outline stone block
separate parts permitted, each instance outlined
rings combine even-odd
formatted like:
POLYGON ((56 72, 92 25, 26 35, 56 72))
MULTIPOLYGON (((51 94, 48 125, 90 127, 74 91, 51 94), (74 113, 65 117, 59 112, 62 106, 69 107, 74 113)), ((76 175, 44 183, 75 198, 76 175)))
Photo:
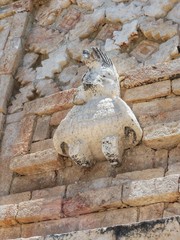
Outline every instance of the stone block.
POLYGON ((52 139, 48 139, 40 141, 39 141, 31 144, 31 147, 30 152, 33 153, 49 149, 54 149, 54 147, 52 139))
POLYGON ((154 157, 155 153, 154 150, 144 145, 140 145, 130 149, 126 150, 124 154, 123 159, 122 165, 120 168, 122 173, 123 172, 129 172, 139 170, 149 169, 153 168, 154 157))
POLYGON ((63 163, 59 157, 58 156, 57 152, 53 149, 46 149, 48 150, 40 151, 35 153, 31 153, 26 155, 18 156, 12 159, 10 166, 10 168, 12 171, 17 173, 21 175, 29 175, 36 174, 40 173, 47 172, 59 169, 63 167, 63 163))
POLYGON ((113 32, 119 30, 121 28, 120 24, 114 24, 108 23, 104 25, 101 29, 96 37, 98 39, 105 41, 108 39, 111 39, 113 36, 113 32))
POLYGON ((11 191, 10 189, 11 194, 14 193, 19 193, 27 191, 31 191, 50 187, 54 187, 56 183, 56 176, 55 172, 49 172, 45 173, 33 175, 25 176, 20 176, 14 177, 14 178, 11 185, 11 191))
POLYGON ((90 1, 86 0, 77 0, 77 5, 81 8, 83 8, 87 10, 93 10, 103 5, 104 1, 105 0, 98 0, 100 1, 94 0, 90 1))
POLYGON ((16 204, 10 204, 8 205, 1 205, 0 208, 0 225, 1 227, 5 227, 15 225, 17 224, 17 222, 15 218, 18 210, 18 208, 16 204))
POLYGON ((177 144, 179 145, 175 148, 171 150, 170 149, 168 163, 171 164, 175 163, 180 162, 180 144, 177 144))
POLYGON ((170 164, 168 165, 168 169, 165 175, 167 176, 170 175, 175 174, 179 174, 180 172, 180 162, 176 162, 178 163, 170 164))
POLYGON ((162 167, 162 168, 167 169, 168 161, 168 150, 164 149, 160 149, 155 152, 154 166, 155 168, 162 167))
POLYGON ((19 12, 17 13, 13 16, 12 26, 11 24, 11 26, 10 37, 13 38, 19 38, 24 37, 25 33, 27 29, 28 21, 30 18, 30 14, 27 12, 19 12))
POLYGON ((90 190, 94 190, 102 188, 110 187, 111 186, 112 178, 108 177, 110 178, 101 178, 89 181, 90 182, 81 182, 73 184, 68 185, 66 193, 66 197, 69 198, 74 196, 78 194, 79 193, 85 192, 90 190))
POLYGON ((5 119, 5 115, 2 113, 0 113, 0 140, 3 132, 3 130, 5 119))
POLYGON ((11 95, 12 89, 14 84, 14 80, 11 75, 1 75, 0 78, 0 113, 2 113, 6 114, 7 108, 7 103, 11 95))
POLYGON ((148 220, 158 219, 162 218, 164 209, 164 203, 156 203, 158 204, 153 204, 148 206, 140 207, 139 210, 140 214, 139 212, 139 219, 138 219, 140 222, 148 220))
POLYGON ((138 44, 138 45, 131 53, 131 55, 135 57, 138 61, 143 62, 145 62, 152 54, 153 53, 158 50, 159 44, 156 43, 151 41, 145 40, 144 40, 138 44))
POLYGON ((176 79, 175 78, 172 82, 172 92, 176 95, 180 95, 180 78, 176 79))
POLYGON ((123 173, 117 175, 115 179, 113 179, 112 183, 113 185, 113 181, 122 180, 134 181, 135 180, 149 180, 153 178, 157 178, 165 176, 164 175, 164 171, 166 171, 162 168, 158 168, 154 169, 148 169, 139 171, 135 171, 123 173))
POLYGON ((75 89, 71 89, 69 90, 68 90, 54 94, 50 96, 34 100, 34 101, 29 102, 25 103, 24 110, 26 114, 36 114, 40 115, 49 114, 63 110, 65 110, 73 106, 73 98, 76 91, 75 89))
POLYGON ((180 24, 180 13, 179 15, 180 9, 180 3, 176 4, 178 5, 175 5, 173 9, 168 13, 167 18, 172 20, 177 23, 180 24))
POLYGON ((123 79, 121 82, 121 86, 127 88, 131 88, 136 86, 140 86, 142 85, 164 80, 177 78, 175 77, 178 76, 179 72, 180 59, 176 59, 168 62, 157 64, 154 66, 146 66, 139 68, 133 69, 128 71, 127 73, 123 74, 123 79))
POLYGON ((76 216, 93 212, 100 211, 111 208, 115 208, 122 207, 121 197, 121 193, 122 187, 120 184, 119 186, 115 186, 111 187, 88 191, 82 193, 78 193, 75 197, 69 199, 65 199, 63 203, 63 212, 65 216, 76 216))
POLYGON ((123 203, 128 205, 129 206, 140 206, 147 205, 160 202, 172 202, 176 201, 179 195, 178 188, 179 175, 171 175, 166 177, 158 178, 154 178, 149 180, 135 181, 128 183, 123 186, 123 194, 122 199, 123 203))
POLYGON ((51 127, 52 126, 56 126, 60 124, 60 123, 66 116, 69 111, 70 110, 63 110, 65 111, 60 111, 52 114, 52 116, 50 122, 51 127))
POLYGON ((178 202, 174 202, 176 203, 169 203, 167 207, 165 208, 164 212, 163 217, 168 217, 178 215, 180 215, 180 203, 178 202))
POLYGON ((171 148, 177 145, 180 141, 180 122, 178 121, 174 122, 166 123, 162 124, 158 124, 153 126, 145 127, 144 130, 143 142, 148 146, 156 149, 161 148, 171 148))
POLYGON ((13 226, 4 228, 0 228, 0 233, 1 239, 5 240, 7 239, 11 239, 20 238, 21 236, 21 226, 17 225, 19 226, 13 226))
POLYGON ((46 116, 38 118, 36 126, 33 137, 33 141, 37 141, 44 140, 48 138, 49 138, 50 132, 49 126, 50 116, 46 116))
POLYGON ((25 201, 30 200, 31 196, 31 193, 29 192, 22 192, 24 193, 12 194, 5 196, 0 197, 0 205, 15 204, 17 204, 23 201, 25 201))
POLYGON ((169 112, 173 112, 177 110, 178 112, 180 103, 180 97, 172 97, 174 98, 169 98, 163 99, 165 98, 160 99, 156 99, 149 102, 135 103, 132 108, 133 110, 133 111, 137 117, 144 116, 152 116, 152 117, 169 112))
POLYGON ((61 199, 65 197, 65 193, 66 187, 64 186, 58 186, 51 188, 47 188, 40 190, 36 190, 32 192, 32 200, 42 198, 58 197, 62 198, 61 199))
POLYGON ((163 97, 169 95, 171 92, 171 84, 170 80, 165 81, 159 82, 158 82, 150 84, 129 89, 126 90, 124 96, 124 100, 127 102, 132 102, 130 103, 136 102, 150 100, 156 98, 163 97))
POLYGON ((36 116, 34 115, 27 115, 29 116, 24 116, 20 123, 20 128, 17 139, 16 138, 16 143, 14 144, 13 149, 14 156, 22 155, 23 154, 27 154, 29 151, 32 139, 33 133, 35 126, 36 120, 36 116))
POLYGON ((56 82, 52 79, 43 79, 39 80, 35 87, 36 89, 36 93, 41 97, 48 96, 56 93, 59 92, 59 87, 56 82))
POLYGON ((8 124, 21 121, 21 119, 22 119, 24 115, 23 111, 15 113, 11 114, 8 114, 6 117, 6 124, 8 124))
POLYGON ((35 200, 28 201, 22 202, 18 204, 18 213, 16 217, 17 221, 20 223, 27 223, 41 221, 57 219, 61 218, 60 217, 61 211, 62 201, 58 196, 57 198, 53 198, 43 199, 43 198, 35 200))

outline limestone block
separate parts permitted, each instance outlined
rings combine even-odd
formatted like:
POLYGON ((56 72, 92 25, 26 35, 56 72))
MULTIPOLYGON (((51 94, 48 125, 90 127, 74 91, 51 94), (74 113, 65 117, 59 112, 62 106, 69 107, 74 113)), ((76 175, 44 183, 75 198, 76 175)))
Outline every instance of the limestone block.
POLYGON ((18 176, 13 179, 11 186, 11 191, 10 189, 11 194, 14 193, 19 193, 27 191, 31 191, 50 187, 54 187, 56 183, 56 176, 54 171, 50 172, 45 172, 41 174, 33 174, 26 176, 18 176))
POLYGON ((28 154, 27 155, 19 156, 16 157, 11 160, 10 169, 14 172, 18 173, 22 175, 27 175, 36 174, 44 172, 46 172, 62 168, 62 165, 58 158, 58 156, 55 151, 54 149, 46 149, 46 150, 28 154))
POLYGON ((108 7, 107 6, 106 13, 106 19, 111 22, 118 22, 125 23, 135 19, 139 17, 143 14, 142 9, 142 4, 139 2, 131 2, 131 3, 127 5, 123 3, 118 4, 116 7, 116 5, 108 7))
POLYGON ((168 169, 166 173, 166 176, 174 174, 179 174, 180 170, 180 162, 176 162, 178 163, 170 164, 168 165, 168 169))
POLYGON ((171 92, 171 81, 169 80, 166 81, 158 82, 146 85, 133 88, 129 89, 126 90, 123 99, 128 102, 133 102, 144 101, 160 97, 163 97, 169 95, 171 92))
POLYGON ((12 18, 8 18, 8 20, 4 19, 6 20, 1 20, 1 24, 2 24, 1 30, 0 33, 1 31, 0 38, 0 50, 3 50, 5 47, 5 45, 7 41, 8 36, 10 31, 10 27, 12 18))
POLYGON ((38 99, 35 100, 30 102, 25 103, 24 110, 26 114, 36 114, 40 115, 49 114, 70 108, 73 106, 73 98, 76 91, 75 89, 72 89, 68 90, 53 94, 53 95, 38 99))
POLYGON ((64 199, 66 187, 64 186, 55 186, 57 187, 43 189, 41 190, 36 190, 32 192, 32 200, 37 199, 43 198, 58 197, 62 199, 63 197, 64 199))
POLYGON ((65 33, 69 32, 69 30, 73 29, 78 22, 80 21, 81 17, 81 13, 78 9, 74 8, 70 8, 66 10, 65 14, 62 13, 56 20, 55 23, 56 29, 60 30, 60 31, 65 33))
POLYGON ((174 37, 170 39, 164 43, 163 43, 159 46, 159 50, 153 54, 152 55, 150 59, 146 61, 146 64, 155 65, 153 64, 162 63, 168 61, 178 56, 179 55, 177 47, 179 43, 179 36, 174 36, 174 37))
POLYGON ((143 221, 157 219, 163 218, 162 217, 164 209, 164 203, 156 203, 158 204, 153 204, 148 206, 140 207, 139 212, 140 210, 139 221, 143 221))
POLYGON ((180 215, 180 203, 178 202, 174 202, 176 203, 169 203, 167 207, 168 208, 165 208, 164 212, 163 217, 168 217, 178 215, 180 215))
POLYGON ((178 77, 179 71, 180 59, 175 59, 177 60, 172 60, 168 62, 158 64, 154 67, 155 66, 145 66, 140 68, 139 66, 138 68, 131 70, 129 70, 128 73, 124 73, 123 75, 124 75, 122 80, 121 82, 121 86, 127 88, 131 88, 136 86, 140 86, 146 84, 152 83, 158 81, 166 80, 170 78, 174 79, 174 78, 178 77))
POLYGON ((12 227, 7 228, 9 227, 4 228, 0 228, 0 235, 2 239, 10 239, 17 238, 21 237, 21 227, 19 226, 10 226, 12 227))
POLYGON ((58 219, 60 218, 62 201, 59 197, 50 198, 44 199, 43 198, 35 200, 28 201, 22 202, 18 204, 18 213, 16 217, 17 221, 20 223, 25 223, 41 221, 47 220, 58 219))
POLYGON ((42 151, 50 148, 53 149, 54 147, 52 139, 48 139, 40 141, 39 141, 31 144, 31 147, 30 152, 33 153, 40 151, 42 151))
POLYGON ((54 74, 57 73, 61 72, 63 68, 67 63, 68 59, 68 56, 66 52, 66 47, 64 46, 60 46, 59 48, 50 53, 49 54, 49 58, 41 62, 42 66, 43 67, 40 67, 36 68, 37 74, 36 78, 38 79, 53 78, 54 74))
POLYGON ((0 78, 0 112, 2 113, 6 113, 7 107, 7 103, 11 95, 12 89, 14 84, 14 80, 11 75, 1 75, 0 78))
POLYGON ((165 1, 161 0, 150 0, 150 5, 146 6, 143 7, 145 15, 157 18, 160 18, 166 16, 167 12, 171 10, 176 2, 178 2, 178 0, 169 0, 165 1))
POLYGON ((13 145, 12 149, 14 154, 13 154, 14 156, 18 155, 27 154, 29 151, 32 139, 33 133, 35 127, 36 121, 36 116, 34 115, 30 115, 28 116, 24 116, 21 121, 20 123, 20 127, 16 140, 13 145))
POLYGON ((89 0, 91 1, 87 0, 77 0, 77 4, 78 6, 87 10, 93 10, 97 8, 98 7, 102 6, 102 4, 106 1, 102 0, 98 1, 100 0, 89 0))
POLYGON ((33 137, 33 141, 38 141, 43 140, 49 138, 49 132, 50 134, 49 130, 50 132, 49 126, 50 116, 46 116, 38 118, 36 126, 33 137))
POLYGON ((0 197, 0 205, 18 204, 19 203, 23 201, 27 201, 30 200, 31 196, 31 193, 29 192, 22 192, 24 193, 12 194, 5 196, 0 197))
POLYGON ((16 225, 17 223, 16 219, 15 219, 18 209, 17 205, 15 204, 11 204, 7 205, 1 205, 0 208, 0 225, 1 227, 5 227, 13 225, 16 225))
POLYGON ((172 82, 172 92, 177 95, 180 95, 180 78, 176 79, 175 78, 172 82))
POLYGON ((113 39, 115 40, 115 44, 120 46, 125 45, 129 45, 131 41, 137 38, 138 37, 137 26, 138 22, 137 20, 133 20, 132 22, 124 24, 121 31, 114 31, 113 35, 114 35, 113 39))
POLYGON ((36 15, 35 17, 37 21, 38 21, 41 26, 47 26, 53 24, 57 16, 61 13, 63 9, 67 8, 71 3, 71 1, 69 0, 53 0, 48 4, 43 4, 43 6, 38 10, 36 15))
POLYGON ((165 21, 162 19, 158 19, 157 22, 154 18, 150 18, 146 17, 148 18, 143 18, 140 23, 140 28, 143 33, 145 36, 146 37, 151 40, 156 40, 156 41, 160 40, 162 41, 166 41, 176 35, 178 31, 178 26, 177 24, 173 24, 172 21, 165 21))
POLYGON ((12 2, 12 0, 3 0, 0 2, 0 6, 2 6, 8 4, 12 2))
POLYGON ((175 148, 171 150, 170 149, 169 155, 169 159, 168 160, 169 164, 173 164, 179 162, 180 162, 180 144, 177 144, 179 145, 175 148))
POLYGON ((116 31, 120 30, 121 29, 121 25, 119 24, 114 24, 108 23, 110 24, 105 24, 101 29, 96 37, 98 39, 105 41, 106 39, 110 39, 109 40, 113 37, 113 32, 116 31))
POLYGON ((80 193, 74 197, 69 199, 64 200, 63 205, 63 211, 66 217, 67 216, 76 216, 89 213, 98 211, 109 208, 115 208, 122 207, 121 196, 122 185, 119 186, 116 186, 107 188, 88 191, 80 193))
POLYGON ((35 70, 34 70, 31 68, 23 67, 19 67, 16 75, 16 79, 19 81, 22 86, 26 85, 30 83, 33 83, 34 82, 36 78, 36 74, 35 70))
POLYGON ((89 69, 83 77, 82 80, 83 84, 78 89, 77 93, 74 98, 74 103, 75 105, 58 127, 54 134, 53 138, 55 149, 61 155, 70 157, 77 164, 84 167, 90 167, 94 165, 95 160, 102 161, 106 159, 113 165, 121 164, 122 160, 122 156, 125 149, 132 145, 135 146, 140 140, 142 136, 142 131, 138 123, 134 114, 124 101, 120 99, 118 74, 111 60, 100 49, 93 47, 91 55, 86 49, 83 56, 88 58, 85 61, 89 69), (91 141, 92 136, 96 136, 93 140, 91 141), (111 123, 109 120, 111 117, 111 123))
POLYGON ((56 82, 52 79, 41 79, 41 81, 40 79, 36 85, 35 84, 36 93, 41 97, 48 96, 56 93, 59 92, 59 88, 56 82))
POLYGON ((27 12, 20 12, 16 13, 13 17, 11 27, 10 34, 10 38, 19 38, 25 35, 25 33, 27 29, 28 24, 30 16, 31 15, 27 12))
POLYGON ((37 26, 32 29, 28 37, 26 44, 27 49, 36 53, 45 54, 47 54, 55 50, 59 45, 62 42, 63 38, 62 34, 61 34, 57 31, 52 31, 51 29, 47 30, 39 26, 37 26))
POLYGON ((131 53, 131 55, 135 57, 138 61, 142 62, 146 62, 144 61, 149 58, 152 54, 158 50, 159 46, 160 45, 156 43, 151 41, 144 40, 138 44, 138 45, 131 53))
POLYGON ((148 205, 153 203, 164 202, 173 202, 177 200, 179 194, 178 191, 178 187, 179 175, 171 175, 161 178, 155 178, 148 180, 138 181, 134 181, 130 183, 126 183, 123 188, 123 195, 122 199, 123 203, 127 204, 130 206, 137 206, 148 205))
POLYGON ((69 35, 70 41, 72 41, 76 39, 83 39, 87 37, 98 29, 99 25, 103 24, 105 20, 105 9, 103 8, 101 9, 96 9, 92 14, 88 14, 84 15, 80 22, 77 23, 74 29, 70 31, 70 37, 69 35))
POLYGON ((69 85, 73 83, 71 82, 75 82, 76 75, 78 74, 78 68, 80 68, 76 65, 71 65, 73 66, 69 66, 63 69, 64 70, 60 73, 59 78, 59 83, 61 87, 67 86, 69 85))
POLYGON ((180 3, 177 3, 177 5, 175 5, 173 9, 168 13, 167 18, 170 19, 175 22, 179 24, 180 24, 180 3))
POLYGON ((148 146, 156 149, 161 148, 171 148, 175 146, 179 143, 180 139, 180 122, 178 121, 174 122, 166 123, 162 124, 158 124, 153 126, 145 127, 144 129, 144 133, 143 142, 148 146))
POLYGON ((105 46, 104 45, 105 52, 113 51, 114 50, 118 50, 119 49, 119 45, 118 47, 114 42, 114 40, 110 39, 106 39, 105 46))

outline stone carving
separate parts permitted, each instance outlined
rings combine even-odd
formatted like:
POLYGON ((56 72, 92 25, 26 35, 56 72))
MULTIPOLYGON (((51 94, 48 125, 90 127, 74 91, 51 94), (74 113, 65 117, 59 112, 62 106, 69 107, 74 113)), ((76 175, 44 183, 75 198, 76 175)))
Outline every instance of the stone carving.
POLYGON ((83 167, 89 167, 95 164, 95 160, 108 160, 112 166, 116 166, 122 162, 122 157, 124 150, 138 144, 142 137, 142 131, 136 117, 128 106, 120 97, 120 90, 118 76, 117 72, 112 62, 102 51, 97 48, 93 47, 91 53, 84 49, 83 54, 88 70, 82 79, 82 86, 79 87, 77 93, 74 98, 74 103, 75 105, 60 124, 55 132, 53 139, 54 145, 60 155, 68 156, 78 164, 83 167))

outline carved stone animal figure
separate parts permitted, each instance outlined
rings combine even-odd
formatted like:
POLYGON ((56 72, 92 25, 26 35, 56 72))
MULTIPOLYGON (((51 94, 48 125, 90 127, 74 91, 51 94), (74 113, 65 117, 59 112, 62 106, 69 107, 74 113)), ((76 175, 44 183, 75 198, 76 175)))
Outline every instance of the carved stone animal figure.
POLYGON ((129 106, 120 98, 120 89, 117 71, 116 70, 111 60, 100 49, 93 47, 91 53, 85 49, 83 53, 88 70, 82 79, 82 86, 80 86, 74 100, 75 105, 61 122, 54 134, 53 140, 55 148, 60 155, 68 156, 79 165, 83 167, 89 167, 96 163, 94 161, 107 159, 110 163, 110 164, 115 166, 121 163, 124 150, 138 144, 142 137, 142 131, 136 118, 129 106))

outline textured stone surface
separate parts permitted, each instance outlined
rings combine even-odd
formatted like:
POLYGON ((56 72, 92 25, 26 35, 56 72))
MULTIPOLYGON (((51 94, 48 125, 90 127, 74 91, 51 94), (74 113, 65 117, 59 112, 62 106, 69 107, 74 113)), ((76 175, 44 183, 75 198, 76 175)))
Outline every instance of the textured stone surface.
POLYGON ((165 81, 159 82, 158 82, 150 84, 129 89, 126 90, 124 96, 124 100, 128 102, 131 102, 144 101, 160 97, 163 97, 169 95, 171 92, 171 84, 170 80, 165 81))
POLYGON ((175 78, 179 73, 179 69, 180 59, 175 59, 177 60, 173 60, 166 63, 157 64, 154 68, 154 66, 146 66, 141 68, 133 69, 135 70, 130 70, 125 74, 124 75, 124 80, 123 80, 121 85, 126 88, 131 88, 136 86, 140 86, 144 84, 152 83, 161 80, 166 80, 170 78, 175 78))
POLYGON ((141 181, 134 181, 123 186, 123 195, 122 199, 123 203, 127 204, 131 206, 135 206, 148 205, 153 203, 164 202, 173 202, 177 200, 179 194, 178 191, 178 187, 179 175, 171 175, 166 177, 160 178, 141 181))
POLYGON ((176 79, 175 78, 172 82, 172 92, 177 95, 180 95, 180 78, 176 79))
POLYGON ((46 116, 44 117, 38 118, 36 126, 33 137, 33 141, 38 141, 43 140, 49 138, 49 126, 50 116, 46 116))
POLYGON ((32 192, 32 200, 42 198, 56 197, 60 197, 61 199, 64 198, 65 194, 66 187, 64 186, 58 186, 51 188, 47 188, 40 190, 36 190, 32 192))
POLYGON ((59 125, 60 123, 66 116, 69 111, 70 110, 63 110, 65 111, 60 111, 53 114, 52 115, 50 122, 50 125, 55 126, 59 125))
POLYGON ((14 82, 14 78, 13 80, 12 76, 8 75, 1 75, 0 78, 0 112, 5 113, 6 113, 7 107, 7 103, 10 97, 12 90, 14 82))
POLYGON ((120 207, 122 206, 121 197, 122 186, 114 186, 116 187, 112 187, 101 189, 88 191, 80 193, 73 198, 68 199, 64 200, 63 207, 63 211, 66 217, 67 216, 75 216, 88 213, 99 211, 108 208, 115 208, 120 207))
POLYGON ((22 193, 16 194, 12 194, 5 196, 0 197, 0 205, 15 204, 17 204, 23 201, 27 201, 30 200, 31 194, 30 192, 24 192, 22 193))
POLYGON ((156 203, 158 204, 153 204, 148 206, 140 207, 139 212, 140 210, 139 221, 143 222, 142 221, 157 219, 158 219, 162 218, 164 209, 164 203, 156 203))
POLYGON ((54 187, 56 183, 56 176, 55 172, 48 172, 46 173, 38 174, 34 175, 24 176, 20 176, 14 177, 13 181, 12 182, 10 192, 13 193, 19 193, 27 191, 29 191, 46 188, 50 187, 54 187))
POLYGON ((176 203, 172 203, 168 204, 167 208, 165 208, 164 212, 163 217, 168 217, 178 215, 180 215, 180 203, 178 202, 174 202, 176 203))
POLYGON ((6 124, 10 124, 10 123, 22 121, 21 120, 24 114, 22 110, 22 112, 18 112, 13 114, 8 114, 6 117, 6 124))
POLYGON ((0 113, 0 140, 3 132, 3 130, 5 119, 5 115, 2 113, 0 113))
POLYGON ((40 198, 42 199, 33 200, 19 203, 18 208, 18 213, 16 217, 17 221, 20 223, 25 223, 41 221, 47 220, 58 219, 60 218, 61 211, 61 207, 62 201, 60 198, 50 198, 46 199, 40 198))
POLYGON ((12 227, 0 228, 0 234, 1 238, 5 240, 6 239, 10 239, 17 238, 21 237, 21 227, 19 226, 10 226, 12 227))
POLYGON ((27 154, 30 148, 31 143, 34 129, 36 121, 36 116, 34 115, 30 115, 28 116, 24 116, 20 123, 20 127, 18 135, 15 143, 13 147, 13 150, 14 156, 23 154, 27 154))
POLYGON ((168 160, 169 164, 171 164, 175 163, 180 162, 180 144, 177 144, 179 145, 175 148, 171 150, 170 149, 169 155, 169 159, 168 160))
POLYGON ((179 174, 180 170, 180 162, 172 164, 170 164, 168 165, 168 169, 166 173, 166 176, 174 174, 179 174))
POLYGON ((41 151, 51 148, 49 149, 53 149, 54 147, 52 139, 47 139, 45 140, 36 142, 31 144, 31 147, 30 152, 33 153, 40 151, 41 151))
POLYGON ((50 96, 39 99, 26 103, 24 107, 24 110, 26 114, 37 114, 39 115, 50 114, 58 111, 67 109, 73 106, 73 99, 75 91, 76 90, 73 89, 69 90, 57 93, 50 96))
POLYGON ((48 150, 40 151, 35 153, 31 153, 26 155, 20 156, 18 156, 12 159, 10 166, 10 168, 12 171, 22 175, 27 175, 36 174, 44 172, 47 172, 61 168, 62 166, 61 162, 55 150, 53 149, 46 149, 48 150))
POLYGON ((172 20, 177 23, 180 24, 180 3, 176 4, 178 5, 175 5, 173 9, 168 13, 167 18, 172 20))
POLYGON ((11 204, 7 205, 1 205, 0 208, 0 225, 1 227, 5 227, 13 225, 16 225, 17 223, 16 219, 15 218, 15 217, 17 213, 18 208, 17 205, 11 204))
POLYGON ((168 148, 176 146, 179 143, 180 139, 180 130, 179 132, 180 126, 180 122, 178 121, 175 122, 167 123, 162 124, 164 125, 159 124, 152 126, 144 128, 144 131, 143 142, 148 146, 156 149, 161 148, 168 148))

